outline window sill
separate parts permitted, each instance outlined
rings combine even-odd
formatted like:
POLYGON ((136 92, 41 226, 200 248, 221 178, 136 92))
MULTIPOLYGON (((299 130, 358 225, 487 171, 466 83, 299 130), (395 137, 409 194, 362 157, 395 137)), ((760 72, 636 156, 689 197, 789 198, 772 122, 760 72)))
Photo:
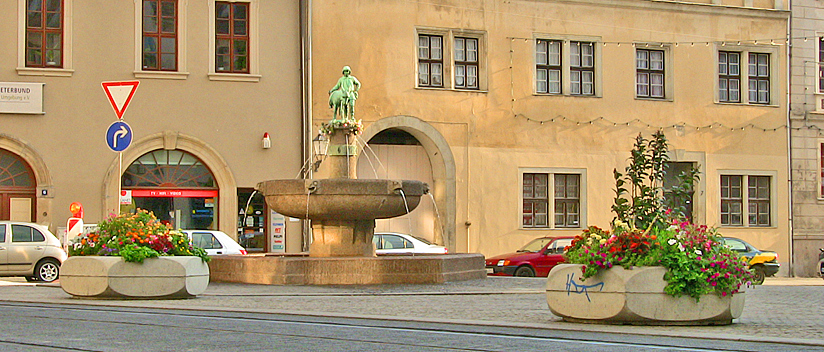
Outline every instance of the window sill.
POLYGON ((641 97, 637 97, 636 95, 635 99, 637 100, 648 101, 667 102, 672 102, 675 101, 671 98, 661 98, 641 97))
POLYGON ((157 79, 165 79, 184 80, 188 78, 189 74, 188 72, 181 72, 159 71, 134 71, 134 78, 157 79))
POLYGON ((59 77, 72 77, 74 70, 70 69, 62 68, 40 68, 18 67, 17 70, 18 75, 27 76, 36 76, 59 77))
POLYGON ((208 76, 210 81, 224 81, 245 82, 249 82, 256 83, 260 81, 261 75, 247 74, 220 73, 219 73, 209 73, 208 76))
POLYGON ((441 91, 451 91, 458 92, 479 93, 483 93, 485 94, 489 92, 486 90, 464 89, 459 89, 432 87, 416 87, 414 88, 420 90, 441 91))
POLYGON ((733 225, 721 225, 718 227, 723 228, 729 229, 754 230, 774 230, 779 228, 776 226, 753 226, 733 225))
POLYGON ((579 227, 562 227, 564 228, 558 227, 529 227, 531 228, 520 227, 519 230, 530 231, 545 231, 549 230, 556 231, 582 231, 583 228, 579 227))
POLYGON ((741 106, 762 107, 779 108, 780 106, 779 105, 767 104, 757 104, 742 102, 724 102, 716 101, 715 103, 719 105, 741 106))
POLYGON ((538 92, 532 94, 535 96, 558 97, 562 97, 583 98, 602 98, 602 96, 596 95, 573 94, 549 93, 536 93, 538 92))

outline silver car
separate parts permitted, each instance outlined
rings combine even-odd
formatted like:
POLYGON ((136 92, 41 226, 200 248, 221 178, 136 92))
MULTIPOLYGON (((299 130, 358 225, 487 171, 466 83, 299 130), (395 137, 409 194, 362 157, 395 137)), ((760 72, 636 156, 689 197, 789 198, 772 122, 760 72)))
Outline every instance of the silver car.
POLYGON ((0 221, 0 276, 24 276, 29 281, 51 282, 59 278, 60 265, 68 258, 59 241, 45 226, 26 222, 0 221))

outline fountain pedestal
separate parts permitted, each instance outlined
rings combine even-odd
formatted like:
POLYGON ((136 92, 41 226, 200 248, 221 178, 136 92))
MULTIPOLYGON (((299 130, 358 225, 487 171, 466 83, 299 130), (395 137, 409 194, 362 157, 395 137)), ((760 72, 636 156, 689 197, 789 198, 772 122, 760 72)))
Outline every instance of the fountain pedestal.
POLYGON ((310 246, 309 257, 339 257, 358 256, 371 257, 375 256, 375 250, 372 241, 375 224, 374 220, 321 220, 313 222, 312 226, 313 240, 310 246))

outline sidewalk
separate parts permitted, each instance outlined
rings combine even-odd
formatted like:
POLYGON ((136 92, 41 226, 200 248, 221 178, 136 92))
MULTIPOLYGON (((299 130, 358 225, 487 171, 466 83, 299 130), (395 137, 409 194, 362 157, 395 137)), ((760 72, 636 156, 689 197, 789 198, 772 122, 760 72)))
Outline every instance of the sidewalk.
POLYGON ((36 302, 93 305, 188 309, 214 311, 241 311, 330 316, 360 317, 410 321, 443 322, 457 322, 469 324, 584 331, 590 331, 686 337, 706 337, 735 340, 780 342, 824 346, 824 280, 817 278, 768 278, 764 285, 748 290, 744 312, 731 326, 686 327, 668 326, 661 327, 576 324, 563 322, 549 311, 544 294, 545 278, 524 278, 491 277, 487 279, 431 285, 333 286, 279 286, 212 283, 204 294, 194 299, 184 300, 86 300, 76 299, 64 293, 57 284, 32 285, 21 278, 0 278, 0 301, 36 302))

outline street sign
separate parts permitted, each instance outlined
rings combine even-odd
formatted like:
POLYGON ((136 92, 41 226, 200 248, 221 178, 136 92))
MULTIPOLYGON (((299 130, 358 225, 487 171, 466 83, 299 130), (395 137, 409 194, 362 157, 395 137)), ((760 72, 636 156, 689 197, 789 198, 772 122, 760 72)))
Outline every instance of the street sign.
POLYGON ((132 141, 132 132, 130 126, 126 123, 122 121, 116 121, 109 126, 106 135, 106 141, 109 148, 116 152, 120 152, 126 149, 132 141))
POLYGON ((139 84, 139 81, 120 81, 118 82, 102 82, 101 84, 111 105, 119 119, 121 119, 131 100, 139 84))

